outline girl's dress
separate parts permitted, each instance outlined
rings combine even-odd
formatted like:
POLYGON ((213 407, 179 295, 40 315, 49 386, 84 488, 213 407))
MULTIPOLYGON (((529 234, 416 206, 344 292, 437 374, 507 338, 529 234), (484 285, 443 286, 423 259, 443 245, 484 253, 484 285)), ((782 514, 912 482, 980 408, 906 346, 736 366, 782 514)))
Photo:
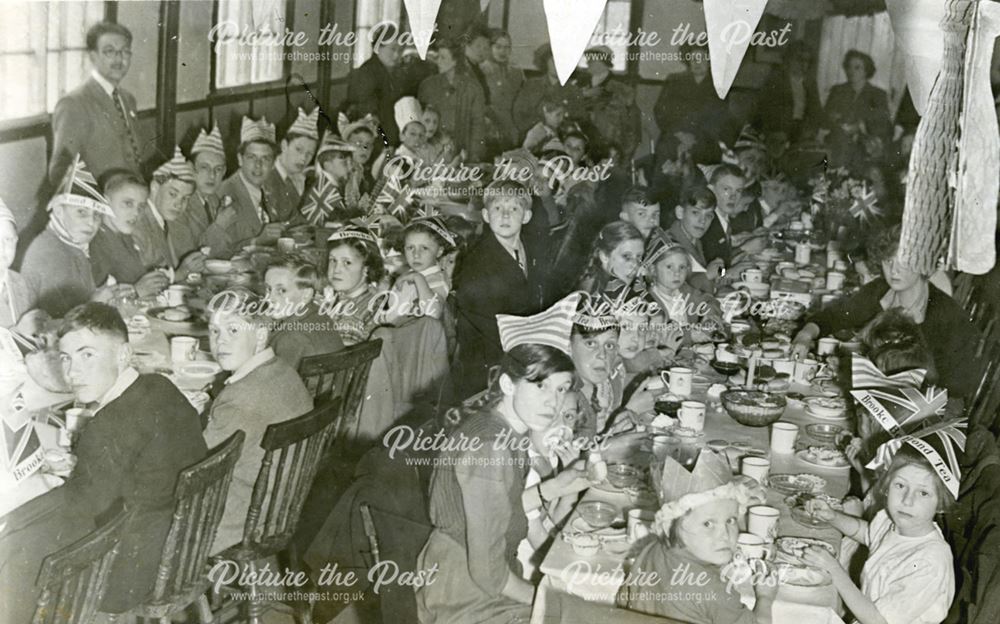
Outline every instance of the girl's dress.
POLYGON ((618 605, 631 610, 694 624, 752 624, 755 620, 753 612, 743 607, 738 590, 727 591, 727 584, 722 580, 720 566, 705 563, 697 559, 684 549, 669 547, 659 540, 654 540, 639 553, 629 571, 637 581, 632 583, 626 581, 619 590, 618 605), (656 573, 656 583, 652 583, 653 577, 651 571, 656 573))
POLYGON ((518 545, 527 533, 527 521, 521 501, 529 465, 523 442, 524 436, 513 431, 499 413, 489 408, 471 415, 452 435, 456 447, 465 446, 466 450, 448 450, 443 452, 431 478, 430 493, 430 518, 434 528, 418 559, 417 570, 428 570, 437 565, 436 581, 416 589, 419 622, 426 624, 494 624, 527 621, 531 607, 501 595, 510 574, 521 575, 521 566, 517 559, 518 545), (478 451, 457 442, 464 440, 479 440, 478 451))
POLYGON ((952 551, 937 526, 932 532, 920 537, 906 537, 899 534, 887 512, 882 509, 869 524, 868 537, 869 556, 861 573, 861 590, 874 604, 888 624, 938 624, 944 620, 954 597, 955 583, 952 551))

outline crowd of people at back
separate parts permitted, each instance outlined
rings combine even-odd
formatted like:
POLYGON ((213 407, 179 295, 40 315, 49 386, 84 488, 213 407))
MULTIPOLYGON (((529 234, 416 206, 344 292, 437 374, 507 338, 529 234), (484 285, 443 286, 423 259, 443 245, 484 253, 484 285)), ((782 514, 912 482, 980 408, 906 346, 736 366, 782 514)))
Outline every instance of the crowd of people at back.
MULTIPOLYGON (((38 556, 80 536, 111 500, 120 496, 148 514, 134 523, 116 563, 103 611, 127 610, 149 590, 169 517, 169 499, 176 474, 238 428, 249 432, 217 543, 223 547, 239 541, 266 424, 307 412, 313 403, 294 369, 302 358, 366 341, 375 328, 429 315, 447 326, 457 401, 477 395, 520 431, 541 439, 557 417, 587 435, 608 434, 653 408, 654 394, 638 385, 646 372, 666 368, 682 348, 726 334, 717 298, 775 232, 809 208, 806 181, 819 172, 802 155, 820 152, 869 180, 884 207, 898 205, 903 138, 894 135, 885 92, 868 83, 875 70, 870 57, 852 50, 843 60, 848 82, 835 86, 821 111, 807 47, 795 42, 764 92, 759 120, 739 125, 713 90, 705 50, 685 48, 687 71, 668 77, 653 112, 661 132, 654 155, 633 165, 641 134, 633 87, 612 69, 611 51, 600 47, 586 52, 586 68, 560 86, 548 48, 535 55, 541 75, 530 79, 510 64, 511 38, 506 32, 472 30, 459 42, 434 45, 436 68, 391 44, 377 45, 372 58, 350 74, 347 100, 335 123, 321 124, 318 109, 298 115, 278 141, 273 125, 244 118, 238 139, 203 129, 186 156, 179 149, 146 180, 138 172, 134 98, 118 87, 130 64, 132 35, 121 25, 101 23, 86 38, 95 73, 82 87, 61 99, 54 116, 53 179, 62 180, 48 207, 48 227, 29 244, 18 273, 11 269, 18 233, 11 211, 0 208, 4 275, 0 324, 27 336, 40 333, 45 317, 64 318, 57 342, 68 386, 99 414, 80 440, 76 473, 67 484, 27 505, 11 569, 28 579, 37 572, 38 556), (206 272, 206 261, 234 258, 246 244, 271 245, 296 225, 331 230, 321 258, 281 253, 263 272, 264 292, 243 291, 208 312, 212 353, 228 375, 203 423, 168 380, 130 367, 127 326, 110 303, 155 297, 169 285, 206 272), (409 205, 404 169, 391 164, 397 155, 416 165, 505 162, 526 172, 527 185, 505 178, 488 183, 473 211, 445 216, 409 205), (496 315, 535 315, 577 290, 586 292, 564 354, 504 339, 496 315), (657 315, 600 311, 593 302, 657 302, 657 315), (605 163, 607 175, 596 179, 571 172, 605 163), (265 300, 272 320, 265 322, 245 303, 265 300), (227 147, 236 147, 239 170, 226 177, 227 147), (546 164, 567 156, 573 167, 556 175, 546 164), (413 303, 404 310, 379 303, 390 300, 413 303)), ((962 310, 938 285, 894 260, 899 232, 888 209, 884 224, 851 252, 867 282, 856 292, 814 313, 792 342, 804 354, 818 337, 844 329, 859 330, 888 309, 902 309, 912 332, 929 350, 930 375, 956 399, 973 393, 980 377, 972 354, 979 337, 962 310)), ((464 526, 469 539, 440 538, 424 556, 455 564, 441 573, 459 575, 421 603, 429 621, 459 621, 472 610, 510 616, 531 600, 530 584, 508 573, 511 542, 526 486, 523 474, 490 477, 506 486, 509 501, 484 488, 472 506, 468 481, 434 482, 431 518, 449 535, 464 526)), ((575 468, 553 475, 558 459, 542 475, 536 508, 579 491, 587 483, 575 468)), ((498 423, 480 418, 478 434, 491 435, 498 423)))

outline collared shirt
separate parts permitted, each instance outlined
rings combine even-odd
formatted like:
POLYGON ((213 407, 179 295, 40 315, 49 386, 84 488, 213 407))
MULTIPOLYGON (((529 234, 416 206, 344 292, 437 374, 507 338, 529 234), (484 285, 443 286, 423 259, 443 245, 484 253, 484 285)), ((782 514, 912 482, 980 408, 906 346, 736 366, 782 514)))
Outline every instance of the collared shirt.
POLYGON ((239 175, 240 179, 246 188, 251 199, 254 203, 254 207, 259 217, 262 210, 261 205, 261 200, 263 193, 262 189, 254 185, 248 181, 240 170, 239 175))
POLYGON ((268 347, 254 355, 241 365, 223 384, 227 385, 231 384, 245 377, 262 365, 275 358, 275 353, 271 347, 268 347))
POLYGON ((519 237, 516 248, 510 246, 503 240, 496 236, 496 239, 503 249, 517 262, 524 272, 527 272, 526 259, 527 261, 526 251, 522 240, 519 237))
POLYGON ((166 225, 164 217, 161 214, 151 200, 146 200, 149 206, 152 214, 154 218, 159 225, 161 229, 166 229, 166 225))
POLYGON ((720 222, 722 226, 727 239, 730 237, 730 232, 729 217, 716 207, 715 213, 720 222))
POLYGON ((300 195, 304 193, 305 178, 305 174, 292 175, 286 170, 280 158, 275 160, 275 167, 282 180, 286 181, 290 180, 300 195))
POLYGON ((111 98, 117 87, 111 83, 105 78, 96 70, 92 70, 91 75, 93 79, 97 82, 108 95, 111 98))
POLYGON ((97 412, 110 403, 118 398, 139 378, 139 374, 137 370, 130 366, 120 373, 114 383, 97 403, 97 406, 94 411, 97 412))
POLYGON ((890 289, 880 300, 880 304, 883 310, 894 308, 898 308, 915 323, 922 324, 925 318, 929 297, 929 288, 927 280, 920 280, 918 285, 919 291, 914 301, 908 306, 904 306, 901 301, 897 291, 890 289))

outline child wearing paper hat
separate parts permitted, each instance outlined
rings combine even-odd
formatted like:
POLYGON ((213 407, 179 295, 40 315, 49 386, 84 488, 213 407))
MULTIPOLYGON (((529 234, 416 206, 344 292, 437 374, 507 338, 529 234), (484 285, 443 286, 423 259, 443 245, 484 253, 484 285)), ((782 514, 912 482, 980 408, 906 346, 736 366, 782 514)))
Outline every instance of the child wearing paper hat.
POLYGON ((702 449, 691 472, 668 455, 665 459, 660 484, 661 508, 656 514, 653 531, 656 536, 637 556, 632 567, 632 576, 626 578, 619 592, 618 605, 632 610, 695 624, 752 623, 756 616, 768 616, 776 584, 761 583, 757 587, 758 599, 753 613, 742 605, 738 592, 722 579, 723 567, 730 563, 736 553, 740 518, 750 505, 763 502, 767 496, 761 487, 743 480, 734 481, 727 461, 712 451, 702 449), (704 596, 703 600, 669 600, 662 597, 692 592, 704 596), (643 584, 637 581, 639 573, 650 576, 643 584), (658 576, 655 585, 650 585, 653 571, 658 576))

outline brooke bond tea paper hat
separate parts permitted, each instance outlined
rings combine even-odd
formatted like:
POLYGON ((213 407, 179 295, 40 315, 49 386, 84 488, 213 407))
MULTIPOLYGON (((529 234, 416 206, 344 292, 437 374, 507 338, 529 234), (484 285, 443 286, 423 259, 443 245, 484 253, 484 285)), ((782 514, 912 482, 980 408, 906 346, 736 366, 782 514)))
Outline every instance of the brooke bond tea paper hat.
POLYGON ((201 129, 190 151, 192 159, 200 152, 208 152, 217 154, 225 158, 225 153, 221 133, 216 123, 212 129, 211 133, 206 133, 204 129, 201 129))
POLYGON ((185 158, 179 146, 175 146, 175 151, 173 157, 161 165, 154 171, 153 176, 158 179, 165 178, 175 178, 193 184, 195 183, 195 173, 194 168, 191 163, 185 158))
POLYGON ((87 169, 78 153, 58 186, 56 193, 49 202, 47 208, 49 212, 55 207, 61 205, 79 206, 94 210, 106 216, 114 216, 105 196, 100 192, 95 178, 87 169))

